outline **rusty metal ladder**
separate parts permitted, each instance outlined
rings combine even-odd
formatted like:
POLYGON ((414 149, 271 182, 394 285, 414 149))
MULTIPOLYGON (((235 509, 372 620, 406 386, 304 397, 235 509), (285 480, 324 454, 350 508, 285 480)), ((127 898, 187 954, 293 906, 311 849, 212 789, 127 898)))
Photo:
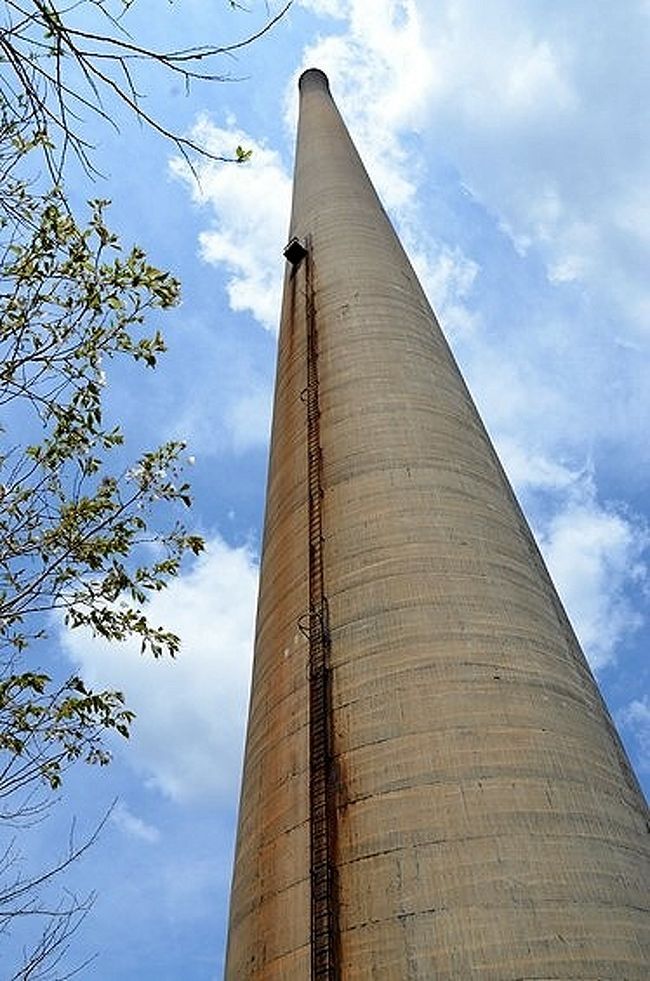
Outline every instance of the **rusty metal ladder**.
POLYGON ((311 981, 339 981, 338 952, 338 924, 334 852, 336 821, 335 803, 331 784, 332 756, 331 696, 329 662, 330 643, 327 600, 325 594, 323 565, 322 474, 318 363, 318 339, 314 295, 312 258, 308 248, 304 261, 305 279, 307 346, 307 386, 305 392, 307 411, 309 580, 309 606, 307 635, 309 640, 309 755, 311 916, 311 981))

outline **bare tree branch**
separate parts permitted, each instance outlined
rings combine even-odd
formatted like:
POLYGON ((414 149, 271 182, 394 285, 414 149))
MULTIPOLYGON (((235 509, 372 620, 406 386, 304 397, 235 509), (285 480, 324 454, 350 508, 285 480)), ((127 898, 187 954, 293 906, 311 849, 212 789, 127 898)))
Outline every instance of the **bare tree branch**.
MULTIPOLYGON (((229 58, 264 37, 286 14, 292 4, 290 0, 258 30, 234 43, 197 45, 174 50, 159 50, 137 43, 126 30, 122 21, 98 0, 82 0, 65 8, 57 8, 51 0, 2 0, 5 14, 0 33, 0 51, 4 69, 0 66, 0 86, 26 98, 35 126, 44 131, 49 130, 55 144, 43 144, 43 150, 52 180, 60 180, 68 152, 73 151, 88 174, 98 174, 89 153, 91 146, 82 133, 84 125, 73 107, 80 106, 112 125, 116 123, 105 107, 111 99, 124 106, 145 126, 173 144, 189 163, 189 152, 215 160, 237 161, 241 158, 234 154, 230 157, 221 156, 183 135, 143 108, 132 66, 150 64, 165 72, 180 76, 187 92, 193 82, 230 82, 238 80, 229 73, 216 70, 212 65, 225 58, 229 58), (113 33, 91 31, 75 25, 72 18, 79 8, 93 8, 110 22, 113 33)), ((123 5, 123 15, 130 5, 123 5)))

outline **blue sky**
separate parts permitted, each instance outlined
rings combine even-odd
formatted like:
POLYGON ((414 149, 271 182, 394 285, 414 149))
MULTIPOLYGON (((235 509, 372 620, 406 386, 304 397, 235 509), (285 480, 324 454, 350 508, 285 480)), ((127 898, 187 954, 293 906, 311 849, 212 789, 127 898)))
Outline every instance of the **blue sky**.
MULTIPOLYGON (((70 191, 77 202, 99 194, 114 199, 111 222, 126 243, 142 243, 157 264, 174 269, 183 281, 183 304, 161 320, 170 348, 156 373, 123 373, 109 378, 108 403, 124 424, 133 451, 174 436, 184 438, 196 497, 194 519, 210 547, 152 606, 152 616, 180 633, 184 647, 176 664, 146 662, 132 649, 108 650, 78 634, 59 635, 61 664, 79 666, 91 683, 123 688, 138 716, 131 743, 115 746, 115 763, 100 772, 76 771, 50 825, 32 833, 32 856, 47 853, 74 813, 83 832, 119 797, 102 838, 74 871, 68 884, 98 891, 95 909, 75 940, 79 955, 99 954, 81 976, 106 981, 216 981, 221 972, 253 623, 279 300, 289 203, 298 73, 311 64, 325 69, 342 113, 425 286, 540 543, 550 569, 646 789, 650 786, 650 674, 647 661, 650 533, 648 348, 649 344, 648 85, 650 5, 646 0, 482 0, 297 0, 273 32, 223 66, 242 80, 195 88, 189 96, 159 75, 149 78, 148 108, 218 153, 232 153, 238 142, 255 152, 246 167, 198 161, 199 185, 167 144, 115 112, 122 130, 95 129, 96 157, 107 179, 95 188, 74 177, 70 191)), ((235 38, 256 29, 266 17, 265 3, 251 0, 249 13, 200 0, 164 4, 138 0, 130 14, 133 31, 163 47, 235 38)))

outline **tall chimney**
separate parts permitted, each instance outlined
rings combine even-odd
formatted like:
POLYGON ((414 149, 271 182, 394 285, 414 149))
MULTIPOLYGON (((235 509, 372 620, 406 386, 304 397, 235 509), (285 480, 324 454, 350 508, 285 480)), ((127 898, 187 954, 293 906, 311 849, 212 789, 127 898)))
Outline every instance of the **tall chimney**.
POLYGON ((534 540, 422 289, 363 167, 320 70, 302 74, 293 206, 283 301, 253 676, 231 906, 226 976, 231 981, 350 981, 570 979, 649 979, 650 973, 648 817, 645 802, 534 540))

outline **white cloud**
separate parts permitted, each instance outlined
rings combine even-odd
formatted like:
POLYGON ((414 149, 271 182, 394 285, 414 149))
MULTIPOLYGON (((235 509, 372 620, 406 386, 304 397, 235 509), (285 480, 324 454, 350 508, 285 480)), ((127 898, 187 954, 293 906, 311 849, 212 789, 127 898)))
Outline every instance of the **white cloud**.
MULTIPOLYGON (((419 164, 405 151, 404 134, 418 130, 433 153, 446 155, 470 190, 500 222, 520 251, 536 247, 545 262, 551 283, 583 282, 626 317, 632 331, 647 328, 650 311, 646 271, 649 264, 647 223, 642 219, 650 201, 648 157, 650 146, 639 87, 648 60, 642 9, 628 5, 566 5, 552 16, 533 0, 495 0, 478 6, 473 0, 442 0, 435 4, 405 0, 341 0, 330 11, 340 18, 345 14, 345 30, 321 38, 306 50, 302 65, 317 64, 329 73, 341 107, 383 199, 395 209, 413 201, 419 164)), ((307 0, 305 5, 325 15, 331 5, 307 0)))
POLYGON ((576 470, 548 458, 541 452, 532 452, 523 448, 517 441, 510 437, 501 437, 496 442, 499 457, 512 483, 518 491, 531 487, 537 489, 560 491, 570 490, 588 474, 583 470, 576 470))
POLYGON ((464 305, 479 270, 477 263, 465 256, 457 245, 452 246, 428 233, 416 200, 423 168, 421 159, 407 147, 406 138, 419 131, 424 124, 430 91, 435 85, 436 66, 430 57, 418 5, 414 0, 379 0, 371 5, 361 0, 341 0, 331 12, 328 4, 304 0, 302 4, 322 14, 329 12, 338 17, 346 17, 346 32, 320 38, 303 51, 301 67, 294 75, 287 91, 287 120, 290 131, 294 132, 297 109, 296 77, 304 68, 317 66, 326 72, 341 112, 383 202, 390 212, 423 286, 450 336, 469 333, 477 326, 477 317, 464 305))
MULTIPOLYGON (((415 160, 404 148, 399 136, 420 126, 432 75, 433 67, 421 29, 419 12, 415 0, 377 0, 371 5, 361 0, 350 0, 337 5, 338 16, 345 12, 347 17, 347 32, 320 38, 304 50, 301 69, 317 66, 326 72, 347 125, 363 156, 364 162, 385 206, 396 211, 406 208, 412 200, 416 189, 415 160)), ((288 90, 288 119, 293 132, 297 101, 295 76, 288 90)))
MULTIPOLYGON (((335 96, 383 200, 389 208, 490 424, 521 439, 524 432, 544 433, 547 451, 571 438, 576 445, 597 435, 615 441, 634 440, 637 454, 649 452, 636 420, 650 409, 641 360, 623 357, 623 347, 638 344, 642 327, 650 321, 648 226, 643 217, 648 207, 648 142, 638 84, 645 71, 642 21, 634 38, 630 34, 636 13, 623 4, 601 8, 597 16, 592 5, 568 5, 551 17, 534 0, 495 0, 479 6, 469 0, 442 0, 435 4, 405 0, 342 0, 336 4, 330 32, 307 46, 301 66, 318 65, 329 74, 335 96), (452 230, 448 242, 432 239, 421 203, 428 155, 452 171, 481 208, 475 206, 470 221, 491 223, 509 235, 521 258, 532 252, 527 272, 541 259, 551 286, 543 300, 556 307, 550 318, 540 303, 541 287, 532 298, 503 278, 500 289, 518 298, 500 323, 491 325, 469 305, 477 272, 477 256, 464 255, 452 230), (582 311, 576 316, 576 291, 585 289, 582 311)), ((303 0, 303 4, 325 16, 329 4, 303 0)), ((296 99, 294 77, 288 94, 295 113, 296 99)), ((434 226, 437 236, 445 229, 444 218, 434 226)))
MULTIPOLYGON (((123 689, 129 705, 137 714, 132 737, 123 750, 125 760, 144 777, 148 785, 177 801, 214 797, 231 800, 236 791, 250 668, 258 569, 248 548, 231 548, 219 539, 213 539, 193 567, 152 600, 147 609, 152 622, 164 624, 179 634, 183 647, 177 659, 154 662, 138 653, 138 644, 108 645, 77 631, 61 633, 62 646, 90 685, 123 689)), ((122 827, 135 833, 137 820, 124 811, 118 814, 122 827)))
POLYGON ((479 270, 478 264, 465 256, 459 248, 451 248, 445 245, 423 248, 416 235, 405 235, 402 231, 402 237, 417 275, 432 305, 444 327, 446 336, 453 341, 457 337, 471 334, 478 325, 478 316, 470 311, 462 301, 469 296, 479 270))
POLYGON ((535 42, 527 38, 526 43, 517 51, 510 64, 510 69, 504 80, 503 92, 507 105, 512 111, 526 113, 531 111, 542 94, 546 101, 551 99, 562 109, 572 108, 575 104, 575 95, 556 54, 547 41, 535 42))
POLYGON ((618 723, 632 734, 638 744, 640 752, 640 764, 643 769, 650 769, 650 698, 646 696, 640 699, 633 699, 618 715, 618 723))
POLYGON ((175 157, 171 162, 172 173, 187 184, 196 203, 211 208, 213 213, 212 227, 200 234, 200 254, 205 261, 215 265, 223 264, 229 272, 227 290, 231 308, 236 311, 248 311, 268 330, 277 330, 281 293, 282 251, 287 234, 291 190, 290 179, 277 152, 256 141, 236 126, 233 119, 225 129, 217 126, 206 116, 201 116, 192 131, 192 138, 216 155, 232 155, 237 145, 253 151, 250 160, 244 164, 222 163, 203 159, 194 162, 198 182, 185 161, 175 157))
MULTIPOLYGON (((646 379, 647 343, 631 341, 622 320, 613 325, 590 297, 569 296, 565 304, 516 281, 517 268, 504 270, 502 296, 497 271, 486 262, 481 271, 480 287, 487 281, 490 295, 476 300, 481 331, 449 332, 466 378, 483 417, 497 443, 506 446, 509 440, 520 447, 537 447, 548 461, 594 458, 598 464, 597 480, 614 480, 619 497, 639 481, 650 456, 645 421, 650 413, 650 392, 646 379)), ((523 278, 530 270, 521 268, 523 278)))
POLYGON ((592 501, 570 505, 554 516, 541 540, 542 548, 552 576, 570 613, 571 620, 593 668, 601 668, 615 658, 616 648, 624 636, 638 629, 642 623, 642 617, 626 594, 626 587, 645 576, 642 554, 648 543, 647 536, 639 537, 636 528, 629 520, 612 510, 601 507, 592 501))
MULTIPOLYGON (((426 101, 431 65, 421 31, 417 6, 413 0, 380 0, 370 8, 362 1, 334 3, 311 0, 306 5, 317 13, 349 18, 349 33, 322 38, 304 51, 302 69, 315 64, 327 71, 346 122, 363 153, 366 164, 385 204, 391 208, 400 233, 450 332, 467 332, 475 326, 475 318, 464 305, 479 267, 459 250, 422 234, 414 202, 419 168, 416 158, 403 147, 402 135, 418 127, 426 101)), ((201 258, 229 270, 228 295, 232 310, 248 310, 265 328, 275 330, 279 318, 282 272, 281 252, 289 220, 291 180, 275 150, 261 144, 231 123, 222 129, 203 116, 192 130, 192 138, 217 154, 230 154, 238 143, 254 151, 250 163, 242 166, 197 161, 198 185, 184 160, 172 160, 172 171, 189 186, 195 203, 212 208, 213 226, 200 234, 201 258)), ((297 105, 296 71, 287 91, 287 118, 293 143, 297 105)), ((237 418, 247 414, 249 403, 247 399, 237 407, 237 418)))
POLYGON ((641 627, 643 620, 639 607, 647 577, 647 568, 644 556, 650 544, 650 534, 641 519, 612 505, 599 502, 591 468, 574 469, 550 459, 540 452, 529 452, 512 440, 499 440, 500 456, 515 488, 525 501, 539 543, 551 575, 592 668, 599 669, 615 660, 618 645, 641 627))
POLYGON ((347 7, 347 0, 300 0, 300 5, 320 16, 328 16, 342 18, 346 17, 347 7))
POLYGON ((499 0, 477 6, 472 0, 447 0, 436 5, 420 3, 422 32, 435 73, 427 108, 429 133, 444 134, 444 149, 478 199, 509 229, 518 248, 536 246, 544 259, 551 282, 581 281, 611 303, 613 298, 634 329, 641 329, 648 306, 644 269, 649 260, 639 261, 647 244, 647 228, 640 219, 638 204, 648 201, 648 133, 638 87, 648 61, 640 12, 628 5, 565 5, 551 17, 545 8, 529 0, 515 4, 499 0))
POLYGON ((160 840, 160 832, 158 828, 146 822, 141 818, 134 814, 123 801, 119 801, 112 810, 111 815, 111 822, 128 836, 129 836, 148 843, 155 843, 160 840))

